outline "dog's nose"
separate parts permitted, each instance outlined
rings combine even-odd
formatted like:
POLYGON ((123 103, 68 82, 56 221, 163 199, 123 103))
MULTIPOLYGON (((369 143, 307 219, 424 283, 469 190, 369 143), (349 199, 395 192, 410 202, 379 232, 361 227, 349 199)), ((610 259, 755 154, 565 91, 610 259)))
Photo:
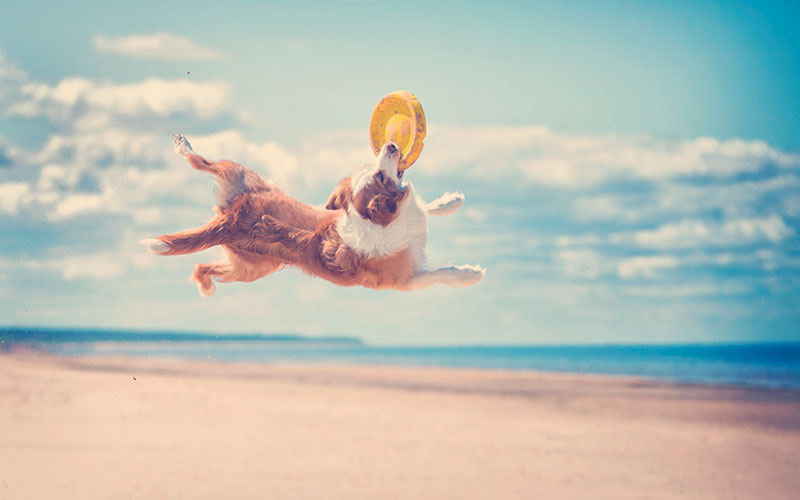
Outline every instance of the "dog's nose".
POLYGON ((398 150, 397 146, 394 143, 390 142, 385 144, 386 152, 389 154, 393 154, 397 152, 398 150))

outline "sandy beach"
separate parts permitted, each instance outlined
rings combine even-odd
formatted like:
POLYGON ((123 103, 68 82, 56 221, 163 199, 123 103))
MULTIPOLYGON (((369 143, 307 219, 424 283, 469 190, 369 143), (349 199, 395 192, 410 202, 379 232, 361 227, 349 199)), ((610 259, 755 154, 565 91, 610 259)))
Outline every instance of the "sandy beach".
POLYGON ((423 368, 233 364, 121 358, 62 358, 26 353, 0 355, 0 499, 188 498, 195 499, 328 499, 705 498, 797 499, 800 481, 800 391, 674 385, 631 378, 423 368))

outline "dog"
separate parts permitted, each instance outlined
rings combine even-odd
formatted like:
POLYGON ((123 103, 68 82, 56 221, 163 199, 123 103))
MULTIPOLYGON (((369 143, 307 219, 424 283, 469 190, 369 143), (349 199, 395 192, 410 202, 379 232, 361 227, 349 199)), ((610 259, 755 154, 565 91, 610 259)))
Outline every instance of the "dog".
POLYGON ((214 282, 251 282, 288 266, 292 266, 341 286, 362 286, 374 289, 416 290, 438 284, 460 287, 477 284, 484 276, 486 270, 479 266, 454 266, 431 270, 424 270, 427 235, 427 215, 449 215, 463 206, 464 196, 460 193, 447 193, 432 203, 426 204, 415 195, 413 186, 402 182, 403 172, 397 169, 401 153, 394 143, 386 143, 374 161, 340 182, 324 207, 315 207, 293 199, 249 169, 228 160, 212 162, 195 153, 185 136, 176 133, 173 137, 176 150, 195 168, 213 174, 219 182, 217 214, 204 226, 141 241, 158 255, 181 255, 200 251, 219 245, 225 249, 224 259, 210 264, 197 264, 192 276, 204 298, 213 295, 216 289, 214 282))

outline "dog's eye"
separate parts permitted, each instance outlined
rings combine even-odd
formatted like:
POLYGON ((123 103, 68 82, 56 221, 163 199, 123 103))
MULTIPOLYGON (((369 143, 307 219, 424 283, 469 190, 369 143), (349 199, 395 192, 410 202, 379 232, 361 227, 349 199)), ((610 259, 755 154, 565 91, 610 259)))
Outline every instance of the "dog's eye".
POLYGON ((384 181, 384 175, 382 172, 378 172, 376 175, 377 178, 379 182, 383 183, 384 181))

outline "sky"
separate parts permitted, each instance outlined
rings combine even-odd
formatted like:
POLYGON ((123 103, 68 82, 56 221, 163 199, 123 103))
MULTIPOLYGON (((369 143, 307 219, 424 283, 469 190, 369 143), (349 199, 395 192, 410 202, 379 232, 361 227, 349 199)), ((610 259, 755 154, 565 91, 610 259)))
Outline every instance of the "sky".
POLYGON ((800 341, 800 34, 794 25, 800 14, 797 2, 409 2, 395 3, 138 2, 124 5, 89 2, 0 2, 0 325, 18 325, 357 336, 374 344, 545 344, 800 341), (488 270, 483 282, 467 289, 440 287, 411 292, 343 288, 289 269, 253 283, 220 284, 214 297, 203 300, 188 279, 195 263, 216 261, 218 250, 172 258, 150 255, 138 240, 200 225, 212 215, 214 182, 172 152, 171 134, 184 133, 204 157, 242 162, 302 201, 322 204, 339 180, 372 158, 366 133, 371 111, 381 96, 400 88, 416 94, 429 121, 424 150, 405 178, 425 200, 456 189, 466 194, 466 204, 458 214, 429 220, 428 265, 481 264, 488 270))

